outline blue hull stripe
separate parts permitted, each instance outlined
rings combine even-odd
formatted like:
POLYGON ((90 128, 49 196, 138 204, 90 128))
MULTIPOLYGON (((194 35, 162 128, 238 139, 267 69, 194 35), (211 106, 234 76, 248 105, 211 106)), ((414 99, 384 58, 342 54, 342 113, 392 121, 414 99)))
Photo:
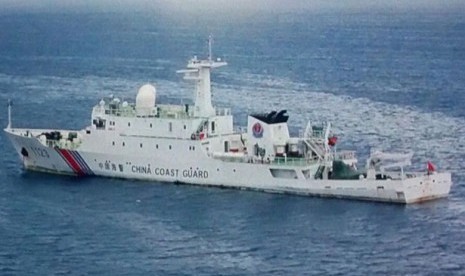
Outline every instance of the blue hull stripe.
POLYGON ((69 152, 79 164, 84 170, 88 175, 92 175, 94 174, 93 172, 82 157, 77 151, 72 151, 70 150, 69 152))

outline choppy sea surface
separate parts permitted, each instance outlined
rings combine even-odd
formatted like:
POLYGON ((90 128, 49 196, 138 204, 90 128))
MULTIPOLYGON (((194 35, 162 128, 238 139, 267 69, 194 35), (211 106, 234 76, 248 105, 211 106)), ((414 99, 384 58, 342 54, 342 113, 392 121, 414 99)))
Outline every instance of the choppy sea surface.
POLYGON ((110 94, 128 99, 134 98, 138 88, 147 82, 156 83, 159 102, 189 102, 193 88, 174 73, 183 68, 189 56, 206 54, 206 39, 210 33, 215 34, 214 53, 229 62, 228 68, 215 71, 213 77, 213 101, 217 106, 232 107, 237 123, 244 125, 248 112, 288 109, 292 133, 296 133, 308 121, 332 121, 342 147, 358 150, 362 164, 370 148, 398 151, 414 149, 414 168, 423 169, 429 159, 440 169, 452 172, 454 185, 449 199, 409 206, 292 196, 243 191, 99 178, 80 179, 24 171, 5 135, 0 135, 0 275, 225 275, 389 274, 452 275, 465 274, 465 22, 463 14, 448 13, 370 14, 285 14, 246 16, 236 20, 229 17, 174 18, 163 14, 95 13, 63 14, 0 14, 0 101, 4 107, 0 117, 0 126, 7 125, 6 101, 13 99, 13 125, 20 127, 81 129, 90 123, 90 110, 101 98, 110 94))

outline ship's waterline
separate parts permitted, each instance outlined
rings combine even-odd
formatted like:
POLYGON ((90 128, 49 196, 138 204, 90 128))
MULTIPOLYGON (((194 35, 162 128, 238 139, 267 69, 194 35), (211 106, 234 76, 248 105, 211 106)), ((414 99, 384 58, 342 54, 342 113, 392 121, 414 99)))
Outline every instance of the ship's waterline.
POLYGON ((332 132, 330 123, 316 124, 308 123, 298 136, 292 137, 289 132, 287 110, 281 110, 248 115, 246 131, 238 131, 234 124, 231 109, 214 107, 211 100, 210 74, 213 69, 227 65, 223 60, 212 58, 210 49, 208 59, 200 60, 195 57, 188 62, 186 69, 177 71, 186 79, 195 82, 195 93, 194 104, 175 105, 158 103, 156 87, 151 84, 145 84, 139 89, 134 104, 113 96, 101 99, 92 111, 90 126, 80 130, 19 129, 11 127, 11 114, 6 131, 26 168, 49 172, 72 174, 80 176, 91 175, 160 181, 179 182, 191 184, 241 188, 265 191, 404 203, 409 203, 445 197, 449 194, 452 183, 450 173, 440 172, 430 163, 426 172, 408 172, 403 169, 410 164, 412 153, 395 154, 373 151, 365 165, 359 165, 355 152, 336 150, 338 139, 332 132))

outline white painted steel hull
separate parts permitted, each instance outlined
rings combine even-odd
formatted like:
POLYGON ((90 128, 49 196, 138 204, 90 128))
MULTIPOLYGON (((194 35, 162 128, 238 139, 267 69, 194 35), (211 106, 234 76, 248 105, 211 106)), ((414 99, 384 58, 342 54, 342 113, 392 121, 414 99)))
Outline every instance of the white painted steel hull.
POLYGON ((405 204, 425 201, 448 196, 452 183, 450 173, 442 173, 426 174, 400 180, 326 180, 307 178, 302 171, 308 169, 315 172, 317 165, 299 166, 285 166, 296 171, 296 178, 277 178, 272 175, 269 168, 283 168, 273 164, 256 164, 233 162, 227 162, 212 158, 203 149, 200 141, 184 140, 180 139, 170 141, 174 147, 187 147, 192 145, 197 146, 197 150, 183 154, 171 154, 166 150, 154 151, 155 146, 149 143, 158 143, 155 138, 147 139, 142 150, 136 146, 125 150, 112 150, 107 147, 95 145, 92 147, 85 144, 77 150, 64 152, 44 145, 36 138, 31 136, 24 136, 24 130, 18 129, 5 129, 6 134, 12 142, 15 149, 19 154, 26 169, 51 173, 73 175, 91 175, 153 181, 184 183, 188 184, 257 190, 267 192, 354 199, 401 203, 405 204), (23 148, 27 150, 28 157, 21 153, 23 148))

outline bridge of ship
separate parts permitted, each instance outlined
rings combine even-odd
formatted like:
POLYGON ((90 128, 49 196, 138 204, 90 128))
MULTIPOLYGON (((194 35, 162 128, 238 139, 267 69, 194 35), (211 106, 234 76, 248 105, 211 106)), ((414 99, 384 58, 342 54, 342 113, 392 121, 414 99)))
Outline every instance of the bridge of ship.
MULTIPOLYGON (((154 115, 150 115, 145 117, 158 118, 181 119, 196 118, 194 115, 194 106, 188 104, 182 105, 176 105, 160 104, 155 106, 156 112, 154 115)), ((136 111, 135 104, 131 103, 126 106, 119 104, 113 104, 110 102, 105 105, 105 115, 112 115, 120 117, 129 117, 131 118, 138 117, 136 111)), ((230 108, 215 108, 215 116, 224 116, 231 115, 231 111, 230 108)))

